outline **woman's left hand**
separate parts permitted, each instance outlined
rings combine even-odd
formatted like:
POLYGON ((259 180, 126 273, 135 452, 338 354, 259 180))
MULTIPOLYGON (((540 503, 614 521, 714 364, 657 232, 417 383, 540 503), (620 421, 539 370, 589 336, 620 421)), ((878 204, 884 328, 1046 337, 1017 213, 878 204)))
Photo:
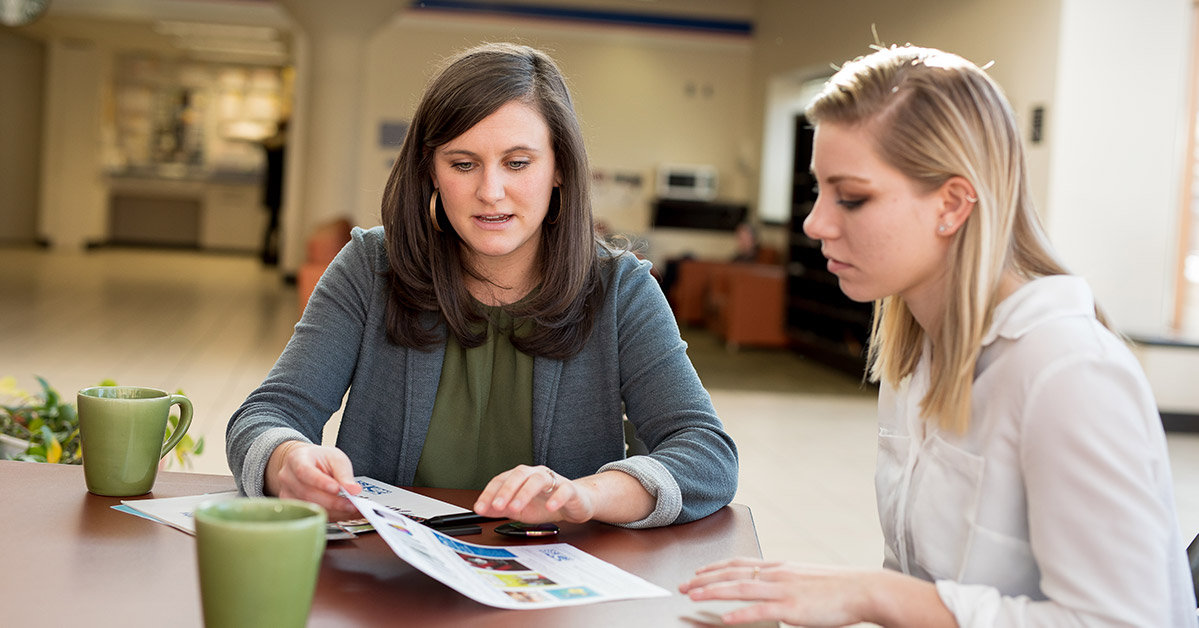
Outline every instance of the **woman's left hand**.
POLYGON ((494 477, 484 489, 472 509, 480 515, 491 517, 503 517, 527 523, 541 523, 563 521, 578 523, 589 521, 595 514, 595 497, 591 492, 590 485, 584 482, 574 482, 554 472, 546 466, 520 465, 494 477))

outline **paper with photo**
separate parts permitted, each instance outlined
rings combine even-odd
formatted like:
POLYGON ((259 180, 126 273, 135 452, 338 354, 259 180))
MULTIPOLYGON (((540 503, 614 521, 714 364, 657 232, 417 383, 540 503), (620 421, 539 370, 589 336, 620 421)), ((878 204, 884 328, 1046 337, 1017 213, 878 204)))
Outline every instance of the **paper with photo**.
POLYGON ((585 604, 611 600, 668 596, 668 591, 567 544, 553 544, 510 546, 488 546, 465 543, 387 509, 379 508, 367 499, 349 497, 397 555, 417 569, 474 600, 490 606, 509 609, 535 609, 585 604))

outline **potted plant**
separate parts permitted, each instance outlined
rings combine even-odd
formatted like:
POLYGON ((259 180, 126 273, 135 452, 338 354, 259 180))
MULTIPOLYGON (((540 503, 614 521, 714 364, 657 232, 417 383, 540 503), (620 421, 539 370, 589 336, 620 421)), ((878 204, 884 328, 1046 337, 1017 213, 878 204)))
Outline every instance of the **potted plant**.
POLYGON ((42 388, 41 395, 30 394, 17 388, 15 377, 6 377, 0 381, 0 397, 5 401, 0 406, 0 432, 3 436, 3 451, 6 458, 17 460, 71 464, 79 464, 82 458, 77 413, 74 405, 67 402, 41 377, 36 377, 42 388))
MULTIPOLYGON (((18 388, 15 377, 0 378, 0 459, 69 464, 79 464, 83 461, 77 411, 73 403, 65 399, 42 377, 36 377, 41 389, 39 394, 30 394, 18 388)), ((203 452, 204 438, 196 440, 186 434, 163 462, 168 469, 176 460, 181 466, 190 467, 192 456, 203 452)), ((173 413, 169 419, 172 431, 178 423, 178 416, 173 413)), ((104 380, 98 385, 116 385, 110 380, 104 380)))

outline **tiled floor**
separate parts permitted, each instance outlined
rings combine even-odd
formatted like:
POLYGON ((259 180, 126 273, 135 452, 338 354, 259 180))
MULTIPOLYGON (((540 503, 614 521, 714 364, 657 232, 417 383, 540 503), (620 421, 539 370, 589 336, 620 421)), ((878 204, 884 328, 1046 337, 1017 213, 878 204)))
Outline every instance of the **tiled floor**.
MULTIPOLYGON (((197 412, 191 434, 205 437, 206 451, 195 460, 195 472, 228 473, 222 449, 226 419, 266 374, 286 342, 297 317, 296 293, 251 258, 232 258, 191 253, 111 249, 76 255, 0 246, 0 377, 13 374, 24 388, 35 388, 34 375, 42 375, 64 394, 106 379, 173 390, 181 387, 193 401, 197 412)), ((741 449, 742 475, 737 501, 752 507, 766 556, 847 565, 880 565, 881 541, 872 491, 875 433, 873 390, 851 377, 822 369, 787 351, 746 351, 729 355, 704 333, 687 330, 694 360, 719 412, 741 449)), ((1169 436, 1181 527, 1187 536, 1199 531, 1199 434, 1169 436)))

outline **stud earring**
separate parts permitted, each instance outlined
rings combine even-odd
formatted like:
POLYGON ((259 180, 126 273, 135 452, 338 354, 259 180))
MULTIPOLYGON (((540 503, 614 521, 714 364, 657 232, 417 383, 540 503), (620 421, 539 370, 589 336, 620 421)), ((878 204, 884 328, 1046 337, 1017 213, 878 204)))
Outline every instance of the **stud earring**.
POLYGON ((937 229, 938 233, 944 233, 953 225, 944 224, 940 224, 937 229))

